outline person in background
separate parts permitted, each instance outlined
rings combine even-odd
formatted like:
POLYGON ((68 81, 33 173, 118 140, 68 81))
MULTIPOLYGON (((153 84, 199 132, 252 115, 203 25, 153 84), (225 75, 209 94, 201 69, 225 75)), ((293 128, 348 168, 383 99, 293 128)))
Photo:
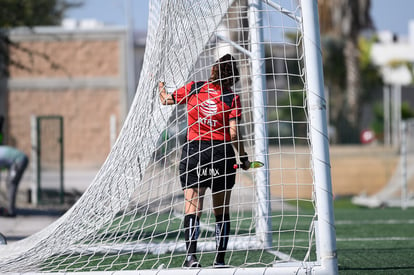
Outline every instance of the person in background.
POLYGON ((0 115, 0 145, 4 144, 3 143, 3 137, 4 139, 3 130, 4 120, 5 120, 3 115, 0 115))
POLYGON ((7 169, 7 175, 6 179, 8 204, 7 208, 0 208, 0 216, 11 217, 16 217, 16 199, 18 186, 26 168, 28 164, 28 158, 26 154, 19 150, 15 148, 8 146, 0 145, 0 169, 7 169))
POLYGON ((215 225, 216 243, 216 256, 213 265, 217 267, 225 266, 225 254, 230 232, 230 218, 229 205, 232 189, 235 183, 236 170, 235 166, 236 160, 234 148, 238 152, 241 166, 245 170, 249 169, 250 163, 244 147, 238 126, 241 119, 242 110, 239 96, 232 90, 232 86, 239 80, 239 74, 235 60, 230 54, 226 54, 213 64, 209 81, 191 82, 171 93, 167 93, 163 82, 159 83, 160 100, 163 105, 182 104, 187 104, 187 142, 183 147, 179 168, 181 185, 184 192, 185 204, 184 228, 187 254, 184 264, 185 267, 201 267, 196 256, 197 242, 199 231, 200 218, 203 208, 204 197, 207 187, 212 189, 213 209, 216 221, 215 225))

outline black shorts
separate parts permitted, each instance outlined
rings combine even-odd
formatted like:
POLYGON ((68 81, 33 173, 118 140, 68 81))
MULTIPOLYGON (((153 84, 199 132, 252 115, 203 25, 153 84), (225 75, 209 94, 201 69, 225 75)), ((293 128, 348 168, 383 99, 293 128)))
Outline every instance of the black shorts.
POLYGON ((181 185, 183 190, 189 188, 201 188, 199 187, 211 188, 212 192, 216 192, 232 188, 235 184, 236 170, 233 165, 237 163, 236 162, 234 150, 231 144, 225 143, 221 141, 191 141, 185 144, 183 148, 179 168, 181 185))

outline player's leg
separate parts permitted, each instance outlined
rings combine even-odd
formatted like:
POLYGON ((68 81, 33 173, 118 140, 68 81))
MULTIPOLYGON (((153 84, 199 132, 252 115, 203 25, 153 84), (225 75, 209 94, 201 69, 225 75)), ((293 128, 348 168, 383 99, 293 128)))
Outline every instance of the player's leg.
POLYGON ((218 172, 218 177, 214 179, 214 183, 212 189, 213 207, 216 220, 215 230, 216 240, 216 247, 217 251, 214 266, 219 267, 225 265, 225 255, 229 238, 231 225, 230 220, 230 205, 231 191, 235 183, 235 173, 234 164, 236 163, 235 156, 233 149, 230 145, 227 144, 222 146, 217 147, 214 153, 215 158, 214 167, 218 172))
POLYGON ((225 190, 218 192, 213 192, 213 201, 214 213, 216 220, 215 228, 216 242, 216 246, 217 252, 214 264, 216 266, 221 266, 225 265, 225 254, 229 238, 230 230, 231 223, 230 222, 229 206, 231 195, 231 189, 229 190, 225 190))
POLYGON ((7 182, 7 194, 8 202, 6 216, 12 217, 16 215, 16 206, 15 208, 16 202, 17 190, 18 186, 18 182, 14 181, 13 179, 15 175, 16 171, 14 169, 9 171, 9 176, 7 182))
POLYGON ((189 267, 200 267, 196 256, 195 256, 197 248, 197 241, 199 233, 199 225, 200 217, 202 212, 204 196, 206 188, 189 188, 184 190, 185 204, 185 213, 184 222, 185 238, 187 254, 184 266, 189 267))
POLYGON ((16 215, 16 202, 17 192, 18 186, 26 168, 28 163, 28 158, 25 156, 14 162, 9 171, 8 180, 7 179, 8 201, 8 216, 12 217, 16 215))
POLYGON ((180 179, 185 199, 185 207, 184 228, 186 248, 187 254, 184 263, 184 267, 201 267, 195 255, 197 248, 197 241, 199 230, 199 222, 203 206, 203 201, 206 188, 200 186, 198 171, 199 167, 200 157, 199 146, 195 143, 188 143, 184 145, 179 166, 180 174, 180 179))

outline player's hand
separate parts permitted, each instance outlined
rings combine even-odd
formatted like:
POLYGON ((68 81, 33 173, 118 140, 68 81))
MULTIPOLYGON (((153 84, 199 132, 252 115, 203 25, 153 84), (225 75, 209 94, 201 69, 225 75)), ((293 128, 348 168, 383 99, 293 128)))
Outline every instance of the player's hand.
POLYGON ((168 105, 172 103, 168 101, 168 97, 169 97, 166 91, 165 87, 165 83, 161 81, 159 81, 159 86, 158 84, 159 90, 159 98, 161 102, 161 104, 166 105, 168 105))
POLYGON ((250 167, 250 161, 248 160, 244 162, 243 163, 242 169, 244 170, 248 170, 250 167))
POLYGON ((241 168, 244 170, 248 170, 250 167, 250 160, 249 162, 248 157, 246 153, 245 155, 241 156, 240 155, 240 160, 242 163, 241 168))
POLYGON ((162 92, 165 88, 165 83, 161 81, 159 83, 159 91, 162 92))

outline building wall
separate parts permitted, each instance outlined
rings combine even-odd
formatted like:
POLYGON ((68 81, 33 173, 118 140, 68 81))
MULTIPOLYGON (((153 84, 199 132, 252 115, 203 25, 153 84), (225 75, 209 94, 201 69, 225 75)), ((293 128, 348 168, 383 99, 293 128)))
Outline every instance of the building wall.
POLYGON ((110 149, 110 141, 109 122, 111 114, 119 117, 119 100, 118 95, 119 91, 115 90, 71 90, 57 91, 55 90, 45 91, 21 90, 10 93, 9 102, 9 118, 10 142, 29 154, 31 147, 31 132, 30 118, 33 114, 37 116, 58 115, 63 116, 64 122, 64 141, 65 163, 68 165, 91 165, 93 166, 101 164, 106 157, 110 149))
POLYGON ((127 112, 125 51, 126 31, 121 29, 77 30, 65 30, 61 28, 38 28, 34 32, 20 31, 12 33, 11 38, 14 42, 18 42, 19 48, 11 51, 12 58, 27 68, 10 67, 10 78, 8 82, 8 106, 6 143, 20 148, 30 156, 31 152, 31 116, 60 115, 64 118, 64 140, 65 164, 71 166, 92 166, 99 167, 104 161, 110 150, 110 116, 116 115, 118 130, 127 112))
POLYGON ((39 41, 35 40, 23 41, 20 42, 20 47, 28 49, 34 53, 28 54, 17 49, 13 48, 10 53, 16 61, 28 67, 30 71, 14 66, 10 68, 10 74, 11 78, 35 77, 46 77, 50 78, 61 77, 69 78, 70 77, 86 77, 109 76, 117 76, 120 71, 119 65, 120 46, 116 36, 113 40, 93 39, 88 39, 84 37, 62 37, 64 38, 49 41, 45 40, 39 41))

